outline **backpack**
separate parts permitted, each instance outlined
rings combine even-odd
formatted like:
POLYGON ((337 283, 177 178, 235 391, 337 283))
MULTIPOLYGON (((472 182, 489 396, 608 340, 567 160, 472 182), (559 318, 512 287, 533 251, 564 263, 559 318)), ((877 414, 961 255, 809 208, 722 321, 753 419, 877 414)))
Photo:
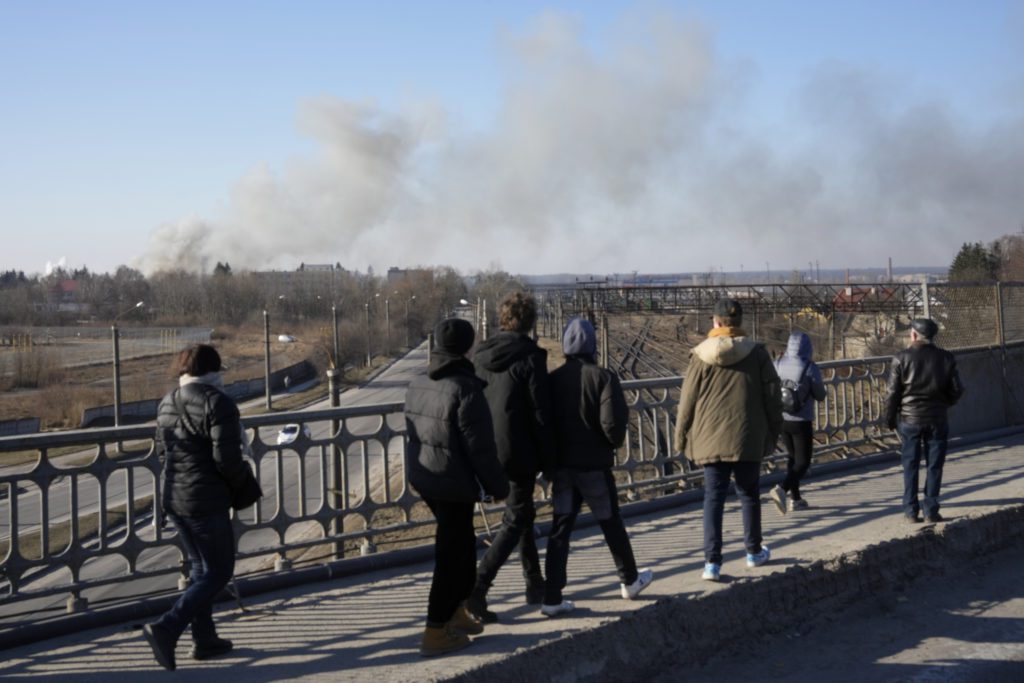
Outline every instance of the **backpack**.
POLYGON ((803 390, 805 383, 804 381, 811 364, 808 362, 801 373, 799 380, 795 381, 788 379, 782 380, 781 385, 781 399, 783 412, 793 415, 797 413, 802 409, 806 402, 809 392, 803 390))

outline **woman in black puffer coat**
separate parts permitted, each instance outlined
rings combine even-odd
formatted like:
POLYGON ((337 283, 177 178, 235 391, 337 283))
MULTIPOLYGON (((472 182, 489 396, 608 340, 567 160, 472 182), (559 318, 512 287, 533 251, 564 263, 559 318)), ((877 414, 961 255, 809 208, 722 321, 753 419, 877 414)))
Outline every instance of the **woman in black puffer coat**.
POLYGON ((159 405, 155 446, 163 464, 161 504, 164 515, 174 525, 191 563, 191 583, 171 609, 155 622, 144 627, 144 633, 158 662, 166 669, 175 670, 175 646, 184 629, 190 624, 194 643, 191 654, 194 659, 205 659, 229 652, 233 643, 217 636, 212 617, 212 605, 215 597, 230 581, 234 570, 235 541, 230 514, 233 499, 246 498, 249 505, 260 493, 251 469, 242 458, 243 435, 238 408, 233 399, 222 391, 220 355, 211 345, 199 344, 183 350, 175 361, 180 386, 165 396, 159 405))
POLYGON ((485 494, 501 499, 508 495, 509 483, 497 456, 491 413, 483 393, 484 383, 475 375, 473 365, 463 356, 472 346, 474 335, 472 326, 464 319, 448 319, 440 322, 434 329, 436 348, 433 352, 427 374, 412 380, 406 394, 405 413, 408 439, 406 457, 407 479, 431 510, 436 520, 435 567, 428 603, 427 622, 420 649, 423 656, 443 654, 469 645, 469 636, 483 632, 483 624, 467 611, 464 603, 473 588, 476 568, 476 538, 473 523, 474 504, 485 494))

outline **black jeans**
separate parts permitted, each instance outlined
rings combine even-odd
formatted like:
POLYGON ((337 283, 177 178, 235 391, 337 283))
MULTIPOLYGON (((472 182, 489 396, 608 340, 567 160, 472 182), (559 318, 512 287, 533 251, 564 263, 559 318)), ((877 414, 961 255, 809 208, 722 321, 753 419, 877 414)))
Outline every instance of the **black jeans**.
POLYGON ((628 585, 636 581, 638 572, 632 548, 619 511, 617 490, 611 470, 595 471, 581 471, 561 469, 554 473, 552 495, 554 507, 552 529, 547 545, 545 566, 546 578, 544 603, 550 605, 561 604, 562 592, 567 583, 566 572, 571 534, 583 501, 587 501, 588 506, 597 518, 616 567, 620 581, 628 585))
POLYGON ((480 562, 476 572, 476 590, 483 596, 489 590, 499 570, 514 550, 518 547, 524 577, 528 584, 534 583, 538 585, 543 581, 540 562, 534 532, 534 524, 536 513, 533 496, 536 479, 535 475, 526 480, 510 481, 510 493, 507 499, 501 527, 480 562))
POLYGON ((712 463, 704 466, 704 503, 703 518, 705 562, 722 564, 722 529, 725 501, 728 491, 730 476, 735 478, 737 496, 740 498, 744 531, 744 542, 747 552, 753 554, 759 553, 762 549, 761 518, 759 491, 760 462, 736 462, 732 463, 712 463))
POLYGON ((184 517, 168 512, 166 516, 176 528, 190 562, 190 574, 191 582, 172 608, 162 616, 156 623, 176 638, 180 636, 191 622, 193 640, 200 643, 208 642, 217 636, 212 617, 212 607, 214 599, 227 585, 233 574, 235 558, 235 541, 229 511, 220 513, 201 517, 184 517))
POLYGON ((435 564, 428 602, 427 625, 437 627, 449 622, 461 602, 468 598, 473 588, 476 559, 476 538, 473 522, 474 502, 448 501, 422 497, 436 518, 434 557, 435 564))
POLYGON ((781 435, 784 446, 788 454, 787 467, 787 473, 781 487, 790 494, 792 499, 797 500, 801 498, 799 487, 801 481, 810 467, 813 451, 813 435, 812 422, 803 420, 797 421, 784 421, 781 435))
POLYGON ((918 492, 919 488, 919 467, 923 456, 926 462, 926 477, 922 510, 926 517, 937 514, 939 510, 938 499, 942 480, 943 468, 947 450, 948 423, 944 421, 936 423, 917 424, 901 421, 898 424, 898 432, 902 440, 901 459, 904 477, 903 511, 905 515, 916 516, 919 510, 918 492))

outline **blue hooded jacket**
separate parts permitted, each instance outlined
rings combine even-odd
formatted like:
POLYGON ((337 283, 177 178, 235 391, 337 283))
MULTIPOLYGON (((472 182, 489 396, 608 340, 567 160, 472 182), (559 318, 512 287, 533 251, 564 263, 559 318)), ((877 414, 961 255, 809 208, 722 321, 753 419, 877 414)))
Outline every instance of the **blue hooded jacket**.
POLYGON ((808 368, 800 390, 801 397, 806 397, 800 410, 796 414, 782 413, 785 421, 813 421, 816 408, 813 402, 825 400, 826 392, 820 370, 812 360, 813 354, 812 344, 808 335, 802 332, 792 332, 789 338, 785 354, 775 361, 776 369, 781 381, 788 379, 798 383, 806 367, 808 368))

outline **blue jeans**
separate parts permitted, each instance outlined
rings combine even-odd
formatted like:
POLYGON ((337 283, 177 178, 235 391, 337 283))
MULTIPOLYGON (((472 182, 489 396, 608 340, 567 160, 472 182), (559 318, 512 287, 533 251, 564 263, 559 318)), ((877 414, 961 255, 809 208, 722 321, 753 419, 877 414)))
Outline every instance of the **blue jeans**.
POLYGON ((904 477, 903 510, 905 515, 916 516, 919 510, 918 492, 919 486, 919 467, 923 457, 926 462, 926 477, 922 510, 926 518, 938 514, 939 508, 938 498, 942 480, 943 468, 947 450, 948 423, 944 421, 936 423, 915 424, 901 420, 898 424, 898 432, 902 440, 901 457, 904 477))
POLYGON ((213 601, 229 582, 233 574, 235 558, 235 540, 229 513, 225 512, 201 517, 184 517, 168 512, 167 517, 177 529, 180 540, 188 556, 191 568, 191 582, 172 608, 162 616, 156 623, 177 638, 191 622, 193 640, 200 643, 212 640, 216 635, 212 614, 213 601))
POLYGON ((760 462, 736 462, 726 463, 721 462, 704 465, 704 506, 703 517, 705 562, 722 564, 722 531, 725 501, 728 491, 730 476, 735 478, 737 495, 740 499, 746 551, 753 554, 760 553, 762 548, 761 517, 759 490, 760 462))

